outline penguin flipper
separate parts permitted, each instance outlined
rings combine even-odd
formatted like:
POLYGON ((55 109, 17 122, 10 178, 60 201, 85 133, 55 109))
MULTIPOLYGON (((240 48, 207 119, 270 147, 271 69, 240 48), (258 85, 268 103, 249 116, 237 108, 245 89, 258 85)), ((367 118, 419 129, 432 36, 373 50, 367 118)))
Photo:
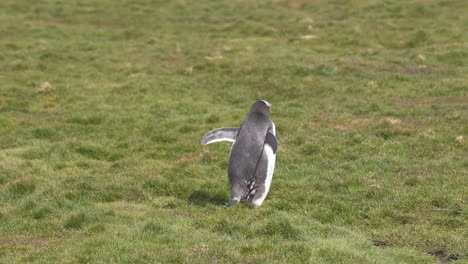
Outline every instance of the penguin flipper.
POLYGON ((212 143, 226 141, 231 142, 235 142, 237 134, 239 130, 239 128, 220 128, 218 129, 212 130, 205 134, 201 142, 201 144, 206 145, 212 143))
POLYGON ((273 153, 276 153, 278 145, 277 140, 275 135, 270 132, 268 132, 265 139, 265 144, 267 144, 272 147, 273 153))
POLYGON ((231 199, 229 203, 227 204, 225 208, 229 208, 229 207, 237 205, 239 203, 240 199, 236 198, 232 198, 234 199, 231 199))

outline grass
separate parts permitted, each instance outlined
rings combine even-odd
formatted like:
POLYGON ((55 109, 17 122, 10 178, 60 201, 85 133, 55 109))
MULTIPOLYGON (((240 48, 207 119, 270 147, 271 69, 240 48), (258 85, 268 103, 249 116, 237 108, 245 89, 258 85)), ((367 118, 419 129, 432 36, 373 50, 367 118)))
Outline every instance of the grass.
POLYGON ((30 1, 4 0, 0 3, 0 198, 0 263, 74 263, 78 262, 175 263, 239 262, 290 263, 467 263, 468 135, 468 18, 466 1, 195 1, 62 1, 58 0, 30 1), (277 125, 279 148, 273 186, 263 206, 255 211, 242 204, 226 211, 223 206, 230 200, 226 169, 230 144, 216 144, 203 147, 199 142, 206 131, 219 127, 239 125, 255 99, 265 99, 274 104, 270 115, 277 125))

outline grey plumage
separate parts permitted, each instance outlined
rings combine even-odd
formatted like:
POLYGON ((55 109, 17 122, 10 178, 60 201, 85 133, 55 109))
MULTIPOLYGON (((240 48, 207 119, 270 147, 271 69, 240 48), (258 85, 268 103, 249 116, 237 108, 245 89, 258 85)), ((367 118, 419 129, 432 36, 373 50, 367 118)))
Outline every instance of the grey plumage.
POLYGON ((202 140, 202 144, 208 144, 216 142, 225 141, 233 142, 229 159, 228 173, 231 190, 231 200, 226 207, 234 206, 241 201, 246 201, 251 203, 255 206, 260 206, 268 193, 274 168, 277 145, 275 126, 269 116, 269 110, 271 106, 267 101, 258 101, 253 104, 249 114, 239 128, 224 128, 213 130, 207 133, 202 140))
POLYGON ((216 142, 225 141, 234 142, 237 134, 239 130, 239 128, 219 128, 221 129, 217 129, 207 132, 203 139, 201 143, 204 145, 216 142))

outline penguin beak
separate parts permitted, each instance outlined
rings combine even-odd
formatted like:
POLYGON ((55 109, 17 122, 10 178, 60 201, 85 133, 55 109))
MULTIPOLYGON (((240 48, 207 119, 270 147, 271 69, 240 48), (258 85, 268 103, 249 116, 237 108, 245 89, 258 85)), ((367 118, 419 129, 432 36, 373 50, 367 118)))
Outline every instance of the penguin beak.
POLYGON ((271 108, 272 106, 271 102, 270 104, 269 102, 268 107, 271 108))

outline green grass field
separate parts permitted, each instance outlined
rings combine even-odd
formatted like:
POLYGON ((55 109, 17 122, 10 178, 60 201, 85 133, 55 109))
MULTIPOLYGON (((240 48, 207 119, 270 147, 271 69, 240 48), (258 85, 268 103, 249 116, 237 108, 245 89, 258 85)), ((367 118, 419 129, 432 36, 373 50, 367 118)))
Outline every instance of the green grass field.
POLYGON ((0 13, 0 263, 449 263, 468 263, 468 2, 462 0, 364 1, 239 0, 227 1, 90 0, 80 1, 50 0, 33 1, 1 0, 0 13), (214 128, 239 125, 257 98, 272 102, 271 117, 276 124, 279 147, 272 187, 262 207, 254 210, 244 203, 229 209, 223 208, 230 198, 227 176, 229 142, 203 146, 199 143, 205 132, 214 128))

